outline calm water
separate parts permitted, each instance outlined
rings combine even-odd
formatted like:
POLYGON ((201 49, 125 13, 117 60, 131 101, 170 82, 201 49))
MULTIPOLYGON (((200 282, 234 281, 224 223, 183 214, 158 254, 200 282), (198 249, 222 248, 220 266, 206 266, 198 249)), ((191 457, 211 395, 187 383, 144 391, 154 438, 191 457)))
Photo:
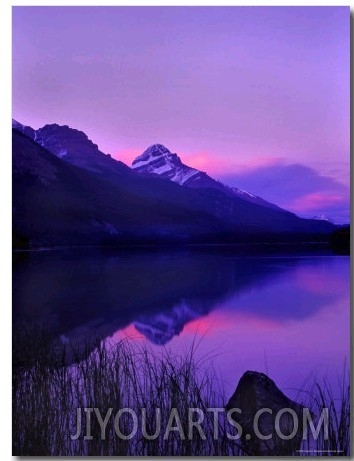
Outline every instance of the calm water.
POLYGON ((13 276, 13 298, 14 334, 26 325, 38 322, 46 322, 55 337, 60 337, 63 342, 84 342, 88 336, 99 336, 102 341, 115 341, 128 336, 138 343, 147 342, 158 351, 164 347, 178 353, 183 353, 193 341, 198 342, 197 356, 210 356, 210 362, 220 375, 228 395, 233 392, 240 377, 248 369, 266 372, 289 396, 296 397, 299 389, 306 387, 315 379, 327 378, 335 388, 346 359, 349 364, 350 338, 350 320, 349 257, 314 254, 291 255, 267 254, 250 257, 223 248, 210 251, 137 252, 71 251, 30 253, 15 256, 13 276))

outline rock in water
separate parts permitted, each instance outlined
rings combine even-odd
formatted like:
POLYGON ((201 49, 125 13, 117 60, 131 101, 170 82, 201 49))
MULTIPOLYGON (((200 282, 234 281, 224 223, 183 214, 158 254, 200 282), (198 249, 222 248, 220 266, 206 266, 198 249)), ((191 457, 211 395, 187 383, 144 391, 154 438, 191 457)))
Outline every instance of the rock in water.
POLYGON ((234 393, 226 406, 226 410, 239 409, 232 413, 232 419, 239 424, 242 429, 241 441, 242 447, 247 454, 255 456, 264 456, 295 455, 300 446, 302 435, 303 406, 291 400, 280 391, 274 382, 265 374, 254 371, 247 371, 241 378, 234 393), (260 435, 265 435, 266 439, 260 435))

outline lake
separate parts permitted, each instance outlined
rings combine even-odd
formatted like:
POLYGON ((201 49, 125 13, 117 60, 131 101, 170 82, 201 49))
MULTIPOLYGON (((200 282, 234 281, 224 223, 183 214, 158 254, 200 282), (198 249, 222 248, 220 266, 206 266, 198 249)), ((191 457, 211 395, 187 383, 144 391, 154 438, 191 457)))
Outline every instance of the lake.
POLYGON ((45 323, 53 336, 65 343, 84 343, 88 337, 97 337, 104 342, 113 343, 127 337, 138 344, 147 343, 157 352, 168 349, 177 354, 183 354, 194 341, 197 357, 206 359, 218 375, 227 395, 233 392, 241 375, 247 370, 257 370, 268 374, 284 392, 292 398, 296 398, 301 390, 324 378, 335 388, 350 360, 350 257, 333 255, 328 251, 318 250, 291 252, 286 247, 272 251, 253 251, 217 247, 180 249, 171 251, 146 249, 134 251, 87 249, 18 253, 14 255, 13 278, 13 303, 14 339, 23 328, 36 323, 45 323))

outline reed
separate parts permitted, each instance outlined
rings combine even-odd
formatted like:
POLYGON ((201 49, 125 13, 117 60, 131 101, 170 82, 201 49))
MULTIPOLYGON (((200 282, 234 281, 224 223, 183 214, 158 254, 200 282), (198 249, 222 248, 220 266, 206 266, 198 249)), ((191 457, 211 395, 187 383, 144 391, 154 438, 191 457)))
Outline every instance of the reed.
MULTIPOLYGON (((210 366, 208 356, 198 360, 196 352, 198 345, 195 341, 190 350, 182 356, 178 356, 165 349, 158 354, 146 346, 138 346, 127 339, 111 345, 93 341, 78 349, 51 340, 47 331, 43 329, 24 334, 20 348, 14 348, 13 383, 13 454, 20 456, 187 456, 238 456, 247 455, 240 442, 229 438, 230 426, 223 413, 218 418, 218 437, 215 438, 214 414, 208 408, 224 408, 227 401, 220 379, 210 366), (172 410, 179 414, 181 428, 187 428, 190 422, 190 409, 198 408, 204 412, 202 428, 206 438, 202 438, 194 426, 192 436, 184 429, 185 440, 181 439, 180 432, 172 430, 166 439, 165 432, 172 410), (117 424, 114 418, 118 411, 126 408, 133 410, 139 418, 137 433, 128 441, 117 436, 117 425, 122 434, 130 434, 134 425, 130 414, 124 413, 117 424), (77 408, 93 408, 87 421, 87 413, 83 413, 81 435, 74 441, 70 436, 76 433, 77 408), (98 412, 104 420, 110 408, 112 412, 103 435, 97 416, 98 412), (154 438, 158 424, 158 411, 160 415, 161 432, 154 438), (144 428, 141 422, 143 408, 145 413, 144 428), (146 438, 144 431, 151 436, 146 438)), ((349 435, 350 408, 349 387, 344 382, 341 388, 341 395, 335 397, 325 380, 321 385, 316 383, 309 394, 309 406, 314 413, 320 413, 323 408, 329 408, 330 415, 329 440, 319 437, 314 446, 324 454, 332 454, 331 450, 337 450, 337 454, 348 455, 350 446, 349 435)), ((305 449, 311 447, 307 441, 302 444, 305 449)), ((193 414, 193 420, 197 419, 198 414, 193 414)))

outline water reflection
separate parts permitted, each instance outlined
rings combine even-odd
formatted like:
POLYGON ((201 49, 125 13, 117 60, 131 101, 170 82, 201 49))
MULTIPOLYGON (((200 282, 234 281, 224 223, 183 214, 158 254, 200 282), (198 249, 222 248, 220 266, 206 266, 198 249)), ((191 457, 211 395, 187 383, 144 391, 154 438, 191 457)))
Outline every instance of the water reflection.
POLYGON ((127 253, 126 252, 106 253, 101 251, 81 252, 54 252, 32 254, 24 260, 15 261, 13 276, 13 310, 15 327, 44 321, 55 335, 60 335, 65 341, 82 340, 88 335, 109 336, 133 323, 136 329, 155 344, 164 345, 182 332, 187 324, 203 317, 218 308, 236 311, 243 315, 252 316, 263 322, 282 322, 294 320, 300 321, 309 317, 347 294, 349 270, 344 257, 309 256, 255 257, 239 256, 225 252, 189 251, 127 253))

